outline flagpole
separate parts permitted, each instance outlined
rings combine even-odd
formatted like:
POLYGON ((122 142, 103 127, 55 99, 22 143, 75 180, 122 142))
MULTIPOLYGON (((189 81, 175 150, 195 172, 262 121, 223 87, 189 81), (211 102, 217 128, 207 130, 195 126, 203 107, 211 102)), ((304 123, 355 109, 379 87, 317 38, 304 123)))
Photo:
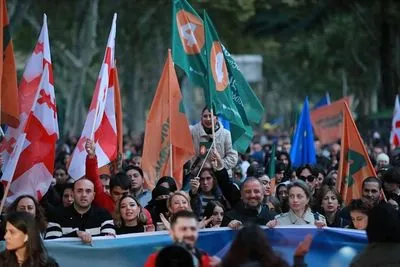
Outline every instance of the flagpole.
MULTIPOLYGON (((213 144, 215 140, 215 126, 214 115, 213 108, 211 108, 211 112, 212 128, 212 132, 213 144)), ((214 148, 213 146, 214 150, 216 150, 215 145, 214 148)))
MULTIPOLYGON (((169 146, 170 154, 169 152, 170 164, 170 177, 173 177, 173 158, 172 139, 172 131, 171 133, 172 125, 172 109, 171 111, 172 105, 172 100, 170 84, 171 86, 170 82, 168 87, 169 91, 169 118, 170 122, 169 133, 169 139, 170 144, 169 146)), ((171 49, 168 49, 168 57, 171 57, 171 49)), ((172 63, 172 67, 174 68, 174 63, 171 59, 172 63)))
POLYGON ((0 214, 4 213, 3 212, 3 207, 4 209, 6 199, 10 189, 11 182, 10 180, 7 184, 7 185, 5 189, 3 197, 1 201, 0 208, 0 214))
POLYGON ((198 172, 199 173, 195 176, 198 177, 199 177, 200 174, 204 166, 205 162, 206 162, 210 152, 214 145, 214 139, 213 142, 211 144, 210 149, 208 149, 207 153, 198 172))

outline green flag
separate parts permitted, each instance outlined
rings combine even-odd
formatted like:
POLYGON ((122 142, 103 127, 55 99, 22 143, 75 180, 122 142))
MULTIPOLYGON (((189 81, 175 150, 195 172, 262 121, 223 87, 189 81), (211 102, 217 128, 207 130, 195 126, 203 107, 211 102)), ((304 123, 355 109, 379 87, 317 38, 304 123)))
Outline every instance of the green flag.
POLYGON ((186 0, 173 0, 172 27, 172 54, 174 63, 184 70, 189 79, 196 85, 204 89, 208 87, 207 80, 207 69, 205 63, 205 41, 203 20, 201 18, 186 0))
POLYGON ((250 123, 259 123, 262 117, 264 110, 258 99, 243 76, 235 61, 224 46, 219 42, 218 36, 210 19, 205 14, 205 23, 186 0, 174 0, 173 5, 172 26, 173 24, 172 49, 173 59, 176 65, 183 69, 192 83, 204 89, 204 93, 207 105, 214 108, 215 114, 220 115, 230 122, 230 129, 233 148, 240 152, 245 152, 249 145, 253 137, 253 131, 250 123), (211 59, 207 56, 207 51, 222 52, 214 54, 219 57, 211 59), (208 27, 209 36, 205 37, 205 28, 208 27), (210 40, 208 44, 211 50, 207 50, 206 38, 210 40), (209 60, 212 65, 208 68, 209 60), (219 45, 213 46, 216 41, 219 45))
POLYGON ((271 180, 274 176, 275 178, 276 170, 275 172, 276 158, 276 143, 273 143, 272 148, 272 149, 269 162, 268 175, 270 178, 271 180))
POLYGON ((208 106, 214 108, 215 113, 222 116, 230 122, 232 142, 234 147, 239 151, 243 152, 248 147, 237 147, 237 141, 243 138, 246 132, 246 128, 243 120, 247 118, 242 118, 234 101, 232 89, 229 83, 229 76, 225 58, 218 35, 210 19, 204 10, 204 21, 206 45, 206 64, 208 67, 208 92, 206 95, 206 101, 208 106))

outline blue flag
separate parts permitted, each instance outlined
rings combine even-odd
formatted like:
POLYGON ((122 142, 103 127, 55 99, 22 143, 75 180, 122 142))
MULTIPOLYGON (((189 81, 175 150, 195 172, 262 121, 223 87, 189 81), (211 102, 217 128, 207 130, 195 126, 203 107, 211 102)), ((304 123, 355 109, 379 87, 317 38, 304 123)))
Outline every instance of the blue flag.
POLYGON ((296 128, 294 136, 290 153, 290 157, 292 161, 292 167, 298 167, 305 164, 316 164, 316 156, 314 144, 314 137, 312 125, 310 117, 309 109, 308 96, 304 103, 302 112, 296 128))
POLYGON ((328 105, 331 103, 330 98, 330 96, 328 92, 327 92, 323 98, 321 99, 314 105, 313 110, 317 109, 323 106, 328 105))

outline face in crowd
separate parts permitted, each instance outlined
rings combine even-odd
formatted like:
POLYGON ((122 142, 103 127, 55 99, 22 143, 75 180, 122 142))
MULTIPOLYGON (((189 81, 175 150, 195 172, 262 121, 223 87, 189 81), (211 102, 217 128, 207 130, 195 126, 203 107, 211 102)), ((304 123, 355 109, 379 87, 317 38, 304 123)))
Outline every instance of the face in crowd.
POLYGON ((355 228, 356 229, 360 230, 364 230, 367 228, 368 222, 368 216, 364 212, 357 210, 355 210, 350 212, 352 222, 355 228))
POLYGON ((200 188, 203 193, 209 193, 213 190, 214 186, 214 179, 212 175, 211 176, 211 171, 207 170, 204 170, 200 175, 200 188))
POLYGON ((279 188, 278 186, 277 193, 278 199, 282 202, 283 202, 288 199, 288 190, 286 186, 280 186, 279 188))
POLYGON ((241 198, 244 204, 252 208, 258 208, 260 204, 261 204, 264 197, 264 191, 261 182, 257 179, 252 179, 250 180, 245 182, 242 186, 241 194, 241 198))
POLYGON ((122 219, 125 223, 126 224, 130 222, 132 222, 138 219, 141 209, 139 205, 140 204, 136 202, 136 200, 128 196, 123 199, 120 203, 120 212, 119 210, 122 219))
POLYGON ((84 209, 86 209, 90 207, 94 199, 95 194, 94 190, 94 186, 92 182, 90 180, 86 179, 81 179, 75 182, 73 191, 74 195, 74 205, 79 208, 84 209))
POLYGON ((373 181, 369 182, 365 182, 363 187, 362 190, 362 197, 373 203, 378 203, 378 202, 380 198, 380 187, 378 182, 374 182, 373 181))
POLYGON ((271 179, 267 176, 269 175, 264 175, 259 178, 259 179, 262 184, 263 190, 264 197, 265 196, 270 196, 271 194, 271 179))
POLYGON ((22 212, 26 212, 32 214, 35 218, 36 214, 36 207, 34 202, 31 198, 27 197, 23 197, 25 198, 20 199, 20 201, 18 202, 16 210, 22 212))
POLYGON ((107 175, 100 175, 100 179, 102 183, 103 187, 103 191, 107 193, 110 193, 110 177, 107 175))
POLYGON ((134 169, 131 169, 126 172, 126 174, 131 180, 132 181, 131 185, 131 189, 134 193, 143 189, 144 179, 140 173, 140 172, 134 169))
POLYGON ((307 183, 307 184, 313 191, 316 187, 317 183, 316 178, 311 172, 308 168, 306 168, 301 171, 299 178, 300 179, 307 183))
POLYGON ((184 196, 177 194, 176 194, 172 196, 170 200, 170 205, 168 208, 170 213, 173 214, 177 213, 179 211, 186 210, 190 210, 190 204, 188 200, 184 196))
POLYGON ((170 234, 175 242, 183 242, 191 248, 194 248, 198 238, 198 221, 194 218, 188 218, 182 217, 177 219, 176 223, 171 226, 170 234))
POLYGON ((292 186, 294 187, 291 187, 288 193, 289 195, 289 205, 293 212, 304 212, 308 206, 310 200, 303 188, 296 186, 292 186))
POLYGON ((326 214, 329 213, 333 213, 339 210, 340 206, 339 201, 337 197, 332 191, 328 191, 323 197, 322 199, 322 203, 321 204, 322 208, 326 214))
POLYGON ((66 188, 63 193, 62 198, 62 202, 64 207, 67 207, 73 204, 74 200, 73 193, 73 189, 71 188, 66 188))
POLYGON ((54 175, 53 175, 56 181, 56 184, 65 184, 69 178, 67 173, 65 169, 63 168, 58 168, 54 170, 54 175))
MULTIPOLYGON (((212 121, 211 116, 212 118, 211 112, 207 109, 206 108, 202 114, 201 122, 204 127, 210 129, 212 128, 212 121)), ((216 124, 218 120, 216 116, 214 114, 214 125, 216 124)))
POLYGON ((222 222, 222 220, 224 216, 224 212, 223 208, 217 205, 216 205, 213 211, 212 217, 213 215, 212 224, 214 226, 220 226, 222 222))

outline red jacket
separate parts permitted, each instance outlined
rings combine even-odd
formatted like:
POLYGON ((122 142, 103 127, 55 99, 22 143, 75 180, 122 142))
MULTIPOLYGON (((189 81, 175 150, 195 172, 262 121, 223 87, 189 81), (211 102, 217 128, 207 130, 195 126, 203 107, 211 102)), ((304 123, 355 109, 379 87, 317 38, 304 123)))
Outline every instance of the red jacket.
MULTIPOLYGON (((95 196, 94 203, 99 206, 105 208, 110 214, 114 214, 115 208, 116 205, 111 197, 108 193, 104 192, 102 182, 101 182, 98 170, 98 165, 97 156, 91 157, 87 156, 86 161, 86 172, 85 177, 90 180, 94 183, 95 196)), ((148 210, 143 207, 143 211, 147 218, 147 225, 153 224, 151 215, 148 210)))
MULTIPOLYGON (((145 267, 155 267, 157 255, 158 255, 158 252, 154 252, 156 253, 151 254, 148 258, 144 266, 145 267)), ((208 254, 204 253, 201 257, 201 267, 211 267, 210 262, 211 264, 211 258, 208 254)))

